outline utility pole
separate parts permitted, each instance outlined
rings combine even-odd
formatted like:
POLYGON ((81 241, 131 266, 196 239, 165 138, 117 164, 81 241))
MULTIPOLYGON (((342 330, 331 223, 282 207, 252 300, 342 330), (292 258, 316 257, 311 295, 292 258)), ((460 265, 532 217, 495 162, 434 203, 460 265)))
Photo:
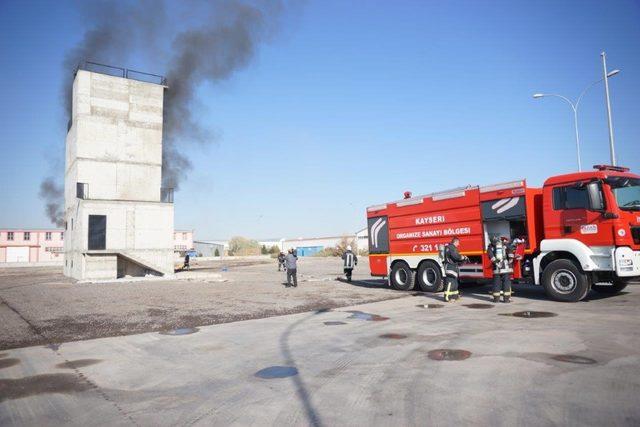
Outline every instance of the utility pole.
POLYGON ((611 165, 616 167, 616 158, 615 153, 612 120, 608 79, 608 75, 606 61, 606 53, 603 51, 601 54, 603 65, 604 80, 605 92, 607 111, 609 138, 610 149, 611 165))

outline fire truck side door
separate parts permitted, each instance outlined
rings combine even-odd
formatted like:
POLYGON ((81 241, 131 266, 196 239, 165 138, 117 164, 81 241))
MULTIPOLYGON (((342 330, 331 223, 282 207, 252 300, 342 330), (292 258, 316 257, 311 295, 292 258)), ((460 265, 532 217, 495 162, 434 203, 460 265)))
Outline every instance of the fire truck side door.
POLYGON ((600 182, 595 181, 588 183, 576 183, 553 188, 553 209, 560 213, 560 237, 576 239, 590 246, 606 246, 612 244, 613 232, 613 226, 612 221, 604 218, 602 214, 605 210, 605 203, 600 182))

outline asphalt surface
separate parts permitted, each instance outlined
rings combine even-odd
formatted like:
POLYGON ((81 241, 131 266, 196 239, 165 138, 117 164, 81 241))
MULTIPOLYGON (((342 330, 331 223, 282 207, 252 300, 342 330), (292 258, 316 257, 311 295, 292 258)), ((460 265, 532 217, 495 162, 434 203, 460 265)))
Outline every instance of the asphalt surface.
MULTIPOLYGON (((629 286, 622 294, 604 298, 593 293, 586 301, 570 304, 548 301, 538 287, 518 288, 513 304, 490 304, 486 286, 466 286, 462 301, 445 305, 437 295, 402 293, 402 297, 366 304, 331 309, 324 307, 301 313, 198 327, 43 345, 0 351, 0 425, 444 425, 631 426, 640 424, 640 286, 629 286)), ((400 293, 336 282, 335 286, 395 295, 400 293)), ((32 333, 40 330, 18 311, 32 333)), ((292 293, 305 288, 284 289, 292 293)))

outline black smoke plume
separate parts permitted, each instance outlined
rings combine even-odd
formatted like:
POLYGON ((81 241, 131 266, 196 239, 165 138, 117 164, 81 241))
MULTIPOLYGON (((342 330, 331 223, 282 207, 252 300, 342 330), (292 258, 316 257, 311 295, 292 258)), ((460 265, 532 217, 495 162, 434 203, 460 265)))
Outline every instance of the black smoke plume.
POLYGON ((63 187, 56 183, 53 178, 46 178, 41 184, 39 194, 41 198, 45 201, 45 207, 47 215, 52 223, 59 227, 64 225, 63 199, 64 195, 63 187))
MULTIPOLYGON (((162 183, 164 187, 179 189, 181 181, 188 175, 192 165, 183 148, 190 143, 208 144, 215 140, 214 134, 198 123, 193 114, 194 100, 198 87, 205 83, 216 83, 229 78, 237 71, 249 65, 259 45, 268 40, 275 30, 284 6, 281 1, 267 1, 194 0, 171 4, 183 10, 180 14, 173 10, 170 17, 162 0, 149 0, 131 2, 103 0, 82 3, 83 17, 90 25, 79 44, 69 51, 65 58, 62 87, 65 111, 71 116, 72 87, 75 67, 84 60, 124 67, 128 58, 152 51, 154 57, 170 59, 153 65, 151 72, 165 69, 169 88, 165 93, 164 111, 162 183), (183 18, 178 21, 170 19, 176 16, 183 18)), ((42 182, 40 195, 46 202, 46 209, 53 223, 60 224, 63 213, 63 193, 57 179, 50 177, 42 182)))

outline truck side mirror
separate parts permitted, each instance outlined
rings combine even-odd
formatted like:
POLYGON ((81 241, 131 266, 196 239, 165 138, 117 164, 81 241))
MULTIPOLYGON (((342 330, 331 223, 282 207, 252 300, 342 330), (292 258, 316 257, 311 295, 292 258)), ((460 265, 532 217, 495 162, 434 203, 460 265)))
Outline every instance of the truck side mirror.
POLYGON ((616 214, 612 212, 603 212, 602 216, 603 216, 604 219, 616 219, 620 217, 616 214))
POLYGON ((600 184, 600 183, 596 181, 588 184, 587 186, 587 190, 589 198, 590 210, 595 211, 604 211, 604 202, 600 184))

